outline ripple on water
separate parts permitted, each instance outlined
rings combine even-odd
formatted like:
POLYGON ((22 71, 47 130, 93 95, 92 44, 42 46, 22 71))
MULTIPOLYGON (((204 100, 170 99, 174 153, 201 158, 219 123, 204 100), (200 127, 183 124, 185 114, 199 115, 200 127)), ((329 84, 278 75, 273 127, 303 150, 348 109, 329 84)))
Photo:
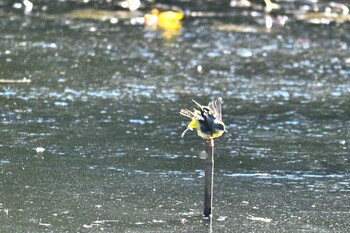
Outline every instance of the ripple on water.
POLYGON ((308 178, 313 178, 317 179, 324 178, 343 178, 346 176, 343 174, 329 174, 321 175, 323 174, 305 173, 300 173, 302 172, 294 173, 289 173, 287 174, 283 172, 281 173, 224 173, 224 176, 233 177, 237 177, 246 178, 244 177, 263 179, 277 179, 298 180, 302 180, 308 178))
POLYGON ((10 161, 6 159, 4 160, 0 160, 0 164, 3 165, 11 164, 10 163, 10 161))

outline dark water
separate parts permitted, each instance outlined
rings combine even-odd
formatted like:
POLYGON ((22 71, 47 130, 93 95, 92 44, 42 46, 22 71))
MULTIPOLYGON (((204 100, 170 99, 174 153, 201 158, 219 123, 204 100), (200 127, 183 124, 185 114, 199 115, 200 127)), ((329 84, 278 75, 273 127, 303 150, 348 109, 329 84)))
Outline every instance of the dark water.
POLYGON ((350 228, 350 179, 349 170, 350 88, 349 23, 314 24, 290 18, 284 26, 276 25, 269 29, 264 28, 263 17, 239 16, 219 18, 203 17, 188 17, 183 23, 181 31, 171 39, 163 38, 163 32, 146 29, 141 25, 119 22, 115 24, 93 20, 67 19, 59 14, 53 18, 41 11, 27 15, 4 7, 1 12, 0 79, 13 80, 31 79, 29 83, 1 82, 0 87, 0 232, 211 232, 320 232, 348 232, 350 228), (214 184, 214 218, 211 229, 202 219, 203 175, 204 162, 199 156, 205 144, 191 132, 183 140, 180 136, 187 123, 178 113, 179 109, 194 107, 191 98, 204 104, 216 96, 224 98, 223 117, 229 132, 216 141, 216 157, 214 184), (243 31, 237 27, 250 28, 251 32, 243 31), (45 152, 36 152, 44 147, 45 152))

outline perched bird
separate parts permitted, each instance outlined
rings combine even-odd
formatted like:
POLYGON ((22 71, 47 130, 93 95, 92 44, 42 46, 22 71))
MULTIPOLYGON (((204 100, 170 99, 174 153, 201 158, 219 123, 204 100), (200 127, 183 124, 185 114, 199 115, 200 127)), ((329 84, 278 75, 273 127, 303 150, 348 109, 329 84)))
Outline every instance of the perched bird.
POLYGON ((199 110, 195 108, 193 112, 187 109, 181 109, 180 114, 186 117, 192 119, 188 125, 186 130, 182 133, 181 137, 184 137, 185 133, 189 130, 196 129, 198 136, 206 140, 207 140, 219 137, 225 132, 226 132, 225 125, 222 120, 222 116, 221 105, 222 99, 220 98, 216 98, 208 104, 208 106, 201 105, 194 100, 192 100, 199 108, 199 110))

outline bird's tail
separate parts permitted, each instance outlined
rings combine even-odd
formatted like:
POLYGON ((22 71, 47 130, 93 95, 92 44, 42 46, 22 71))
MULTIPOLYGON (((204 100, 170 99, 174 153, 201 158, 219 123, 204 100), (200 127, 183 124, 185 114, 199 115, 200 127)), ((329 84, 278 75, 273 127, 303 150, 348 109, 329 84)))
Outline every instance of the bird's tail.
POLYGON ((189 110, 187 109, 181 109, 180 112, 181 115, 191 119, 195 114, 189 110))

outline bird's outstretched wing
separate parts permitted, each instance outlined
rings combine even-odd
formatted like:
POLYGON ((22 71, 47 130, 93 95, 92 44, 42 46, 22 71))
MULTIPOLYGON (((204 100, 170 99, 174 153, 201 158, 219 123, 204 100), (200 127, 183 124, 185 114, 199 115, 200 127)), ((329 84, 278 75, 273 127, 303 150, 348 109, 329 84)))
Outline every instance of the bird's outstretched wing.
POLYGON ((194 110, 193 112, 187 109, 181 109, 180 112, 181 115, 186 117, 192 119, 194 118, 198 120, 202 120, 203 122, 204 118, 202 114, 201 116, 201 112, 195 109, 194 110))
POLYGON ((222 111, 221 107, 222 99, 221 97, 218 97, 216 98, 208 104, 208 106, 214 113, 214 117, 221 121, 222 121, 222 111))

